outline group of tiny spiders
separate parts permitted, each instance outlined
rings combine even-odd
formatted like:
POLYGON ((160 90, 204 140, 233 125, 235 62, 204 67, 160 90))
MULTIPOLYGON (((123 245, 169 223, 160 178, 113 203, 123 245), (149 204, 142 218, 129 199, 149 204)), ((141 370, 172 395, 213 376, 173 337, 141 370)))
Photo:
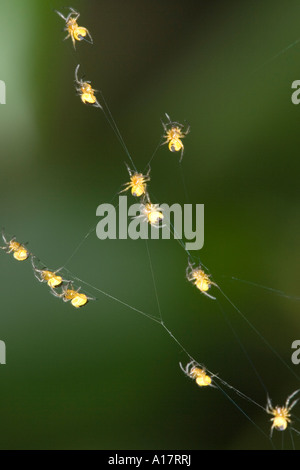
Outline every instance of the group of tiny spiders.
MULTIPOLYGON (((29 252, 25 245, 16 241, 15 237, 8 241, 3 231, 2 236, 5 246, 1 247, 7 254, 12 254, 17 261, 24 261, 30 258, 34 274, 37 280, 42 283, 46 283, 50 288, 53 295, 61 299, 65 302, 71 301, 71 303, 75 308, 79 308, 87 304, 89 300, 96 300, 90 297, 85 294, 79 292, 80 288, 75 290, 71 281, 66 280, 58 274, 61 269, 52 271, 45 267, 41 269, 36 266, 36 262, 39 261, 36 256, 29 252), (61 286, 63 290, 59 293, 56 289, 61 286)), ((291 411, 298 402, 300 398, 291 401, 300 390, 300 389, 292 393, 287 399, 283 407, 279 406, 273 407, 271 400, 268 396, 267 403, 265 410, 268 414, 272 415, 271 438, 274 429, 278 431, 285 431, 291 423, 291 411)), ((180 362, 180 367, 185 374, 190 378, 195 380, 196 384, 200 387, 204 387, 208 386, 215 387, 212 382, 213 376, 208 375, 205 369, 192 360, 184 368, 180 362)), ((199 290, 209 297, 215 299, 206 292, 213 283, 200 267, 196 268, 189 262, 187 269, 187 279, 193 282, 199 290)), ((296 433, 300 432, 292 428, 296 433)))
MULTIPOLYGON (((296 399, 291 402, 291 400, 300 392, 300 388, 288 396, 284 406, 277 406, 273 407, 271 399, 267 396, 267 402, 265 410, 268 414, 272 415, 271 422, 272 423, 270 433, 270 437, 272 437, 274 429, 278 431, 285 431, 292 422, 291 417, 291 412, 300 399, 300 397, 296 399)), ((196 363, 196 361, 192 360, 185 367, 179 362, 180 367, 187 377, 194 379, 199 387, 204 387, 208 386, 217 388, 213 385, 212 380, 213 376, 209 376, 206 372, 205 368, 196 363)), ((290 428, 295 432, 300 435, 300 432, 294 428, 290 428)))
MULTIPOLYGON (((181 140, 190 132, 190 125, 186 126, 176 121, 172 121, 167 113, 165 113, 167 119, 166 123, 162 122, 165 133, 163 138, 167 139, 162 144, 168 144, 168 147, 171 152, 180 152, 180 163, 182 159, 184 151, 184 146, 181 140)), ((65 26, 64 30, 68 33, 64 39, 71 38, 74 48, 76 48, 76 41, 80 41, 85 40, 90 43, 93 44, 92 38, 87 28, 78 25, 77 21, 80 15, 79 13, 72 8, 69 8, 70 12, 66 17, 59 11, 55 10, 58 15, 65 21, 65 26)), ((78 71, 81 64, 77 64, 75 71, 75 77, 76 89, 83 103, 102 109, 102 107, 97 100, 95 94, 96 90, 92 86, 90 81, 86 81, 78 78, 78 71)))
MULTIPOLYGON (((166 123, 162 121, 163 128, 165 132, 163 136, 166 140, 161 145, 168 144, 168 147, 171 152, 180 152, 179 162, 181 162, 183 157, 184 150, 184 146, 182 140, 190 131, 190 126, 188 125, 184 131, 185 125, 175 121, 172 121, 168 114, 165 113, 167 119, 166 123)), ((97 108, 103 109, 97 99, 95 95, 96 91, 92 86, 90 81, 85 81, 81 78, 79 80, 78 73, 81 64, 78 64, 75 69, 75 78, 76 90, 81 99, 84 104, 91 105, 97 108)), ((135 185, 137 189, 143 189, 142 187, 144 182, 137 180, 135 185)), ((140 194, 133 194, 137 196, 140 194)), ((144 194, 142 192, 140 195, 144 194)))
POLYGON ((155 227, 159 227, 164 217, 164 216, 160 207, 159 204, 154 204, 150 201, 150 197, 147 188, 147 184, 150 180, 150 167, 145 175, 138 172, 133 172, 127 164, 126 164, 128 172, 130 177, 130 181, 124 184, 125 188, 121 192, 125 192, 131 189, 131 194, 135 197, 140 198, 141 202, 140 207, 140 215, 137 217, 141 217, 151 225, 155 227))
MULTIPOLYGON (((124 191, 131 190, 131 194, 136 197, 141 198, 140 212, 140 216, 151 225, 155 227, 161 226, 164 216, 159 204, 153 204, 150 199, 149 194, 146 189, 148 180, 150 182, 150 167, 147 174, 144 175, 138 172, 134 172, 127 166, 130 178, 130 181, 124 185, 125 187, 124 191)), ((162 122, 165 133, 163 138, 167 139, 161 144, 168 144, 170 152, 181 152, 180 161, 182 160, 184 148, 182 139, 190 130, 189 126, 184 130, 185 126, 175 121, 171 121, 170 117, 166 113, 167 123, 162 122)), ((88 36, 91 44, 93 42, 90 34, 86 28, 80 27, 76 24, 80 14, 70 7, 70 12, 67 17, 57 11, 59 15, 65 22, 65 29, 68 33, 66 38, 71 37, 75 49, 75 41, 80 41, 88 36)), ((95 95, 96 90, 92 86, 90 81, 86 81, 79 79, 78 74, 80 63, 75 68, 75 78, 76 90, 80 96, 81 100, 84 104, 91 105, 98 108, 103 109, 95 95)), ((209 288, 204 287, 203 292, 209 288)))
POLYGON ((36 263, 39 262, 38 258, 26 248, 26 243, 24 244, 17 242, 15 237, 9 240, 5 237, 4 231, 2 231, 2 238, 5 245, 0 248, 8 254, 13 254, 13 257, 18 261, 24 261, 30 258, 34 275, 39 282, 46 283, 50 288, 52 294, 56 297, 61 299, 65 302, 70 301, 75 308, 80 308, 87 304, 89 300, 93 300, 95 299, 80 292, 80 286, 76 291, 72 282, 64 279, 58 274, 61 270, 61 268, 53 271, 45 267, 41 269, 37 267, 36 263), (61 289, 61 293, 56 289, 60 287, 61 289))
MULTIPOLYGON (((31 262, 35 276, 39 281, 47 283, 54 295, 66 302, 70 301, 73 306, 77 308, 83 306, 90 300, 94 300, 93 298, 79 292, 80 288, 75 290, 71 281, 64 280, 59 274, 60 269, 52 271, 45 267, 40 270, 35 264, 38 259, 26 248, 25 244, 17 242, 15 237, 8 241, 3 231, 2 236, 5 246, 1 248, 8 253, 13 253, 13 257, 19 261, 24 261, 31 257, 31 262), (63 288, 61 294, 56 290, 59 287, 63 288)), ((122 192, 128 191, 130 189, 133 196, 141 198, 140 215, 153 226, 159 226, 164 217, 159 204, 153 204, 146 189, 147 184, 150 180, 150 168, 145 175, 138 172, 134 172, 127 166, 128 172, 130 177, 130 181, 124 184, 125 187, 122 192)), ((55 10, 58 15, 65 21, 65 30, 68 34, 65 39, 71 37, 74 49, 77 41, 86 40, 92 44, 93 40, 87 28, 78 25, 77 21, 80 15, 77 11, 70 7, 69 13, 66 17, 60 12, 55 10)), ((189 125, 184 132, 184 125, 174 121, 173 122, 167 114, 168 123, 162 123, 165 133, 164 138, 167 138, 163 144, 168 143, 169 151, 174 152, 181 151, 180 162, 183 155, 184 147, 181 139, 190 131, 189 125)), ((209 276, 201 269, 201 265, 195 269, 189 260, 186 272, 187 279, 195 285, 200 291, 210 298, 216 299, 206 292, 213 285, 217 285, 210 280, 209 276)), ((102 108, 95 96, 95 91, 92 87, 90 82, 78 78, 78 72, 80 65, 78 64, 75 70, 75 82, 78 87, 77 89, 83 103, 102 108)))
MULTIPOLYGON (((26 244, 18 243, 15 236, 8 241, 3 231, 2 236, 5 245, 1 247, 7 254, 12 254, 17 261, 24 261, 30 258, 34 274, 37 280, 42 283, 47 283, 53 295, 66 302, 70 301, 75 308, 79 308, 87 304, 89 300, 96 300, 80 292, 80 286, 76 291, 71 281, 65 280, 59 273, 62 268, 52 271, 45 267, 39 269, 36 264, 39 260, 26 248, 26 244), (61 293, 56 289, 61 288, 61 293)), ((141 198, 141 215, 152 225, 156 226, 163 220, 163 214, 158 204, 152 204, 147 191, 147 184, 150 180, 150 170, 145 174, 134 172, 127 165, 130 181, 124 184, 125 187, 122 192, 130 189, 133 196, 141 198)), ((300 398, 291 400, 299 393, 300 389, 292 393, 287 399, 284 406, 273 407, 271 400, 267 398, 266 412, 272 416, 271 437, 274 429, 278 431, 285 431, 291 423, 291 411, 298 402, 300 398)), ((167 144, 171 152, 181 152, 179 162, 183 159, 184 146, 181 139, 187 135, 190 130, 189 126, 184 130, 184 125, 174 121, 166 114, 167 123, 162 123, 165 132, 163 144, 167 144)), ((93 43, 91 35, 85 27, 78 26, 77 21, 80 14, 70 7, 70 13, 66 17, 61 13, 56 11, 65 22, 65 30, 68 34, 66 38, 71 37, 74 48, 77 41, 87 40, 88 42, 93 43)), ((189 259, 186 271, 186 278, 197 287, 199 291, 212 299, 216 299, 207 292, 213 286, 217 286, 204 271, 200 265, 195 268, 189 259)), ((208 375, 205 369, 192 360, 185 367, 180 363, 180 368, 189 378, 194 379, 198 387, 213 387, 213 376, 208 375)), ((76 66, 75 74, 76 89, 80 95, 82 102, 102 109, 95 96, 95 91, 92 87, 90 82, 78 78, 79 65, 76 66)))
MULTIPOLYGON (((160 207, 159 204, 152 204, 147 190, 147 184, 150 180, 150 168, 145 176, 142 173, 134 172, 127 166, 130 178, 130 181, 124 184, 125 187, 122 192, 126 191, 130 189, 133 196, 142 198, 142 203, 140 207, 140 213, 142 217, 152 225, 157 226, 162 221, 164 216, 160 207)), ((215 297, 209 294, 208 290, 213 286, 219 287, 210 279, 210 275, 206 274, 201 265, 194 267, 194 263, 188 260, 188 265, 186 269, 186 276, 187 280, 194 284, 199 291, 211 299, 215 300, 215 297)))

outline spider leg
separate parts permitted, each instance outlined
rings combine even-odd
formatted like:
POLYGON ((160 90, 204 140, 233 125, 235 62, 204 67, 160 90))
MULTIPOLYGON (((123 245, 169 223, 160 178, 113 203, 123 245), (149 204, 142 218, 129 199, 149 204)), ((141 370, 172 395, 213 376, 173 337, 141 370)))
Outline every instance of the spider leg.
MULTIPOLYGON (((63 266, 59 268, 52 272, 55 274, 55 275, 60 272, 63 268, 63 266)), ((68 283, 72 282, 71 281, 63 279, 64 282, 68 283)))
POLYGON ((216 300, 216 297, 214 297, 206 292, 202 292, 203 294, 210 298, 214 300, 216 300))
POLYGON ((165 115, 170 124, 172 123, 172 122, 169 115, 166 113, 165 114, 165 115))
POLYGON ((181 154, 180 157, 179 162, 180 164, 183 158, 184 149, 184 145, 182 144, 181 154))
POLYGON ((77 15, 73 18, 76 22, 78 18, 79 18, 80 14, 81 13, 76 12, 72 7, 69 7, 70 11, 70 12, 66 18, 65 21, 68 22, 72 16, 73 15, 77 15))
POLYGON ((148 193, 149 192, 145 192, 144 196, 142 202, 143 200, 143 205, 146 201, 146 203, 150 203, 150 197, 148 193))
POLYGON ((40 261, 35 255, 31 254, 31 261, 32 267, 35 273, 36 272, 41 273, 45 270, 47 270, 47 268, 45 267, 42 269, 38 269, 34 262, 34 259, 38 260, 39 261, 40 261))
POLYGON ((46 281, 43 279, 41 275, 39 275, 40 271, 41 270, 34 269, 33 272, 35 277, 38 281, 42 283, 46 281))
POLYGON ((119 192, 119 194, 120 194, 127 191, 128 190, 132 187, 131 183, 124 183, 124 185, 127 185, 124 189, 119 192))
MULTIPOLYGON (((300 390, 299 388, 298 390, 297 390, 294 392, 287 398, 286 405, 285 404, 286 408, 290 407, 288 406, 290 402, 290 401, 300 390)), ((294 401, 290 408, 293 406, 295 406, 295 404, 299 401, 300 398, 299 397, 296 401, 296 403, 294 401)))
POLYGON ((103 109, 103 108, 97 100, 96 100, 94 104, 91 106, 98 108, 103 109))
POLYGON ((190 131, 191 127, 189 124, 185 132, 184 133, 186 136, 190 131))
POLYGON ((91 35, 87 29, 86 28, 86 33, 89 39, 86 39, 88 38, 80 35, 78 36, 82 39, 80 40, 83 40, 89 43, 89 44, 93 44, 93 40, 91 36, 91 35))
MULTIPOLYGON (((83 81, 79 81, 78 76, 78 72, 80 65, 81 64, 78 64, 75 69, 75 81, 79 84, 83 83, 81 82, 83 81)), ((80 91, 80 89, 78 90, 77 88, 77 91, 80 91)))
POLYGON ((71 7, 69 7, 71 13, 69 14, 69 18, 72 14, 77 15, 75 19, 76 20, 79 18, 80 14, 81 13, 79 13, 71 7))
POLYGON ((267 399, 266 412, 269 414, 274 414, 272 413, 273 407, 272 402, 269 396, 267 394, 267 399))
POLYGON ((4 232, 4 228, 3 227, 1 232, 2 238, 6 245, 8 245, 9 244, 7 240, 4 232))
MULTIPOLYGON (((9 241, 7 240, 5 235, 3 231, 2 233, 2 237, 7 246, 8 249, 10 244, 10 243, 14 242, 16 240, 16 236, 12 236, 14 237, 9 241)), ((9 253, 13 251, 14 250, 10 249, 9 253)))
POLYGON ((166 224, 162 224, 161 221, 163 219, 157 219, 159 220, 154 223, 151 223, 148 221, 152 227, 154 227, 156 229, 165 228, 166 226, 166 224))
POLYGON ((76 50, 76 45, 75 41, 74 34, 71 34, 71 37, 74 49, 76 50))
POLYGON ((63 298, 64 302, 65 300, 63 296, 65 295, 65 292, 64 291, 60 293, 57 292, 54 288, 50 286, 51 293, 56 297, 59 298, 63 298))
POLYGON ((289 411, 292 410, 293 407, 299 402, 300 398, 299 398, 295 400, 294 400, 290 406, 288 407, 289 411))
POLYGON ((97 300, 97 298, 93 297, 86 296, 88 300, 97 300))
POLYGON ((290 429, 297 433, 299 436, 300 434, 300 432, 294 428, 292 426, 290 429))
POLYGON ((190 259, 188 259, 188 265, 186 269, 186 275, 189 281, 190 280, 191 282, 192 278, 190 278, 190 274, 192 274, 188 272, 191 270, 192 272, 194 264, 193 262, 192 264, 190 259))
POLYGON ((168 129, 165 123, 161 120, 162 125, 165 132, 168 132, 168 129))
POLYGON ((145 181, 150 181, 150 176, 151 168, 149 163, 148 165, 148 170, 145 176, 145 181))
POLYGON ((53 10, 66 22, 67 22, 67 18, 64 17, 63 14, 56 10, 53 10))
POLYGON ((186 372, 188 376, 190 373, 190 368, 194 367, 196 364, 197 363, 193 360, 191 360, 186 366, 186 372))
POLYGON ((131 177, 133 173, 131 169, 127 163, 128 162, 124 162, 126 166, 128 172, 130 176, 131 177))

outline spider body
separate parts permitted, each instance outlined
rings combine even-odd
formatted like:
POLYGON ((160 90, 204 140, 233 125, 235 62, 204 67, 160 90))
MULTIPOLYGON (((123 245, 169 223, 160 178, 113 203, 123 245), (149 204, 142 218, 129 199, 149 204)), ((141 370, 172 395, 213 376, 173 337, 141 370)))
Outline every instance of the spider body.
POLYGON ((138 217, 144 217, 144 220, 148 222, 150 224, 156 227, 158 227, 161 223, 164 217, 164 216, 160 208, 159 204, 153 204, 148 200, 147 202, 142 204, 140 208, 140 216, 138 217))
POLYGON ((5 244, 5 246, 0 248, 2 248, 7 254, 13 253, 13 256, 16 260, 21 261, 27 260, 30 254, 26 247, 22 244, 16 241, 16 239, 14 236, 9 242, 6 238, 3 231, 2 232, 2 237, 5 244))
POLYGON ((163 127, 165 132, 164 138, 167 140, 162 144, 168 144, 168 147, 171 152, 176 152, 181 151, 180 159, 180 163, 183 157, 184 147, 182 142, 182 138, 183 138, 188 134, 190 130, 190 125, 184 131, 184 125, 174 121, 171 121, 170 117, 166 114, 168 121, 167 123, 162 122, 163 127))
POLYGON ((56 12, 65 22, 65 26, 64 30, 68 33, 65 39, 71 38, 74 48, 76 48, 76 41, 81 41, 84 39, 92 44, 93 42, 92 38, 87 28, 78 25, 77 21, 81 13, 76 12, 73 8, 70 8, 70 12, 67 17, 64 17, 62 13, 61 13, 56 10, 56 12))
POLYGON ((204 294, 210 298, 215 300, 215 297, 211 296, 208 292, 208 291, 212 285, 216 286, 217 285, 210 280, 210 276, 205 273, 201 268, 201 266, 194 268, 194 266, 189 260, 188 265, 188 266, 186 270, 186 276, 187 280, 193 283, 200 291, 200 292, 204 294))
POLYGON ((84 80, 78 78, 78 70, 80 66, 80 64, 78 64, 75 70, 75 81, 77 86, 76 90, 79 94, 82 102, 85 104, 90 104, 96 107, 98 107, 102 108, 98 102, 95 96, 95 91, 97 91, 92 88, 90 81, 82 81, 84 80))
POLYGON ((65 302, 66 302, 70 301, 72 305, 76 308, 78 308, 82 307, 87 304, 89 300, 95 300, 95 299, 84 294, 79 292, 80 288, 79 287, 76 291, 73 286, 70 282, 68 284, 63 286, 62 288, 62 292, 59 294, 55 289, 51 287, 52 292, 56 297, 60 298, 65 302))
POLYGON ((32 256, 31 259, 33 269, 35 277, 39 282, 43 282, 47 283, 49 287, 54 288, 60 287, 64 280, 63 279, 60 275, 56 275, 59 270, 53 271, 51 271, 46 268, 42 269, 38 269, 34 263, 34 256, 32 256))
POLYGON ((209 386, 213 386, 212 383, 212 378, 208 375, 206 373, 205 369, 198 367, 195 361, 192 361, 187 364, 185 368, 183 367, 181 363, 179 363, 182 370, 189 378, 194 379, 199 387, 209 386))
MULTIPOLYGON (((271 418, 272 425, 270 435, 272 437, 273 430, 281 431, 285 431, 291 422, 291 411, 295 405, 296 405, 300 398, 296 399, 290 404, 291 399, 295 397, 295 396, 300 390, 299 389, 294 392, 288 397, 284 406, 282 407, 277 406, 273 407, 272 403, 270 398, 268 397, 267 401, 266 412, 274 417, 271 418)), ((297 432, 299 431, 294 430, 297 432)))
POLYGON ((131 194, 136 197, 144 196, 146 193, 147 182, 150 181, 150 167, 146 175, 137 172, 133 173, 131 169, 126 164, 129 174, 130 178, 130 182, 124 184, 125 187, 122 192, 124 192, 130 189, 131 190, 131 194))

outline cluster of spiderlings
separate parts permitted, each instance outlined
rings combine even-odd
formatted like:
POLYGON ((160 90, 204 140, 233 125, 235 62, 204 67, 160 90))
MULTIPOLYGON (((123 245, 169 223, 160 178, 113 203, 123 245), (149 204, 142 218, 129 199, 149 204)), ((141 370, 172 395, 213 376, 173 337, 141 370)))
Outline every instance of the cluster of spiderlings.
MULTIPOLYGON (((146 174, 133 170, 126 164, 130 180, 123 184, 124 188, 121 192, 125 192, 130 190, 132 196, 140 199, 140 213, 140 217, 154 227, 160 227, 164 217, 162 210, 159 204, 152 204, 147 187, 150 180, 150 165, 146 174)), ((163 138, 167 139, 162 144, 168 143, 168 147, 171 152, 181 152, 180 161, 182 160, 184 150, 184 146, 181 140, 190 132, 190 125, 184 130, 184 125, 170 119, 169 115, 166 113, 167 123, 162 122, 163 128, 165 132, 163 138)), ((194 269, 189 260, 186 272, 186 276, 189 281, 193 282, 200 291, 209 297, 213 299, 207 292, 213 283, 200 267, 194 269)), ((92 105, 103 109, 98 102, 94 94, 95 90, 91 86, 90 82, 84 81, 78 78, 78 72, 80 65, 76 65, 75 76, 76 89, 80 96, 83 103, 92 105)), ((61 13, 57 12, 66 22, 66 29, 74 44, 78 37, 75 33, 77 26, 76 21, 80 14, 70 7, 70 14, 65 18, 61 13)), ((63 292, 60 296, 65 300, 68 296, 63 292)), ((200 382, 200 376, 196 379, 200 382)), ((207 376, 204 375, 203 382, 207 376)))
MULTIPOLYGON (((147 184, 150 180, 150 165, 147 174, 134 171, 127 165, 130 181, 125 183, 122 192, 130 191, 133 196, 141 200, 140 216, 151 225, 158 227, 163 219, 163 214, 159 204, 152 204, 147 188, 147 184)), ((58 271, 40 270, 35 269, 36 277, 42 282, 47 282, 55 296, 62 298, 64 302, 70 301, 76 308, 86 304, 89 298, 73 288, 72 284, 68 281, 64 281, 61 276, 57 275, 58 271), (63 285, 61 294, 57 292, 57 286, 63 285)), ((165 140, 162 145, 167 144, 170 152, 180 152, 179 162, 182 161, 184 150, 182 139, 190 132, 190 126, 185 126, 177 121, 172 121, 168 114, 165 114, 167 121, 162 123, 165 134, 162 136, 165 140)), ((287 399, 284 407, 273 407, 269 397, 264 411, 272 415, 271 436, 274 429, 284 431, 291 422, 291 410, 299 400, 294 400, 290 406, 290 401, 300 390, 296 390, 287 399)), ((210 275, 206 274, 201 265, 196 266, 189 259, 186 271, 186 277, 198 290, 209 298, 215 300, 208 292, 211 286, 219 287, 210 279, 210 275)), ((77 21, 80 15, 71 7, 69 15, 65 18, 60 12, 56 12, 65 20, 65 29, 68 33, 67 38, 71 37, 75 49, 75 41, 80 41, 88 37, 91 44, 92 37, 86 28, 78 26, 77 21)), ((213 375, 209 375, 204 367, 199 365, 196 361, 192 360, 184 368, 180 362, 180 367, 186 376, 194 380, 199 387, 215 387, 212 382, 213 375)), ((95 91, 90 82, 78 78, 79 65, 76 66, 75 73, 76 89, 83 103, 89 105, 103 109, 95 97, 95 91)), ((23 245, 18 244, 15 249, 11 247, 9 251, 15 251, 16 257, 19 250, 26 250, 23 245)), ((122 141, 120 134, 115 127, 118 138, 122 141)))
MULTIPOLYGON (((146 175, 137 172, 133 173, 128 166, 128 170, 130 177, 130 182, 126 184, 125 190, 131 189, 132 196, 142 196, 142 203, 140 209, 140 216, 144 218, 144 220, 149 222, 151 225, 156 227, 160 226, 164 217, 159 204, 154 204, 151 202, 149 194, 146 190, 146 183, 149 179, 150 167, 146 175)), ((191 130, 189 125, 185 131, 183 131, 184 125, 171 120, 167 113, 166 116, 168 120, 168 123, 161 122, 166 133, 163 137, 167 140, 162 144, 168 143, 169 151, 174 152, 181 151, 180 162, 182 159, 184 150, 184 146, 181 139, 191 130)))
POLYGON ((66 302, 70 301, 72 305, 76 308, 78 308, 82 307, 87 304, 89 300, 96 300, 92 297, 90 297, 83 293, 79 292, 81 288, 79 287, 76 291, 75 289, 72 283, 73 282, 68 282, 62 286, 62 291, 58 294, 57 290, 52 287, 51 288, 53 295, 61 299, 65 302, 66 302))
POLYGON ((27 249, 24 244, 17 242, 15 236, 10 240, 7 239, 3 230, 2 237, 5 245, 0 248, 8 254, 12 253, 14 258, 19 261, 24 261, 31 258, 31 263, 34 275, 39 282, 43 283, 47 283, 51 290, 51 293, 57 297, 63 299, 65 302, 70 300, 72 305, 77 308, 85 305, 89 300, 93 300, 95 299, 79 292, 81 288, 75 290, 71 281, 64 280, 62 276, 58 274, 61 269, 53 271, 46 267, 40 268, 37 267, 38 258, 27 249), (59 294, 57 288, 61 287, 61 291, 59 294))
MULTIPOLYGON (((65 302, 69 301, 75 308, 79 308, 87 304, 89 300, 96 300, 79 291, 80 287, 76 289, 71 281, 64 279, 61 275, 61 269, 51 270, 46 267, 37 266, 39 259, 29 251, 24 244, 17 241, 15 237, 8 240, 3 231, 2 236, 4 243, 1 249, 14 257, 18 261, 24 261, 30 258, 35 277, 40 282, 48 285, 52 294, 65 302)), ((123 192, 130 190, 132 195, 141 200, 140 216, 153 226, 158 226, 164 217, 159 204, 152 204, 147 188, 147 184, 150 180, 150 167, 146 175, 133 170, 127 165, 130 181, 124 184, 123 192)), ((285 431, 291 425, 291 411, 298 402, 299 398, 291 401, 300 390, 296 390, 287 399, 283 407, 273 406, 269 396, 264 411, 271 415, 271 437, 274 429, 278 431, 285 431)), ((166 114, 167 122, 162 124, 165 132, 163 144, 167 144, 170 152, 180 152, 180 162, 183 158, 184 146, 181 140, 190 132, 190 126, 186 127, 178 122, 174 121, 166 114)), ((210 279, 210 275, 206 274, 201 265, 195 267, 189 259, 185 277, 202 293, 212 299, 216 298, 207 293, 212 286, 219 287, 210 279)), ((65 22, 65 30, 68 34, 66 38, 71 37, 74 48, 77 41, 85 40, 92 43, 92 38, 88 30, 84 27, 78 26, 77 21, 80 14, 70 7, 70 12, 66 18, 61 13, 57 12, 65 22)), ((186 376, 194 380, 199 387, 217 387, 212 383, 214 375, 207 373, 206 369, 192 359, 184 368, 180 362, 180 367, 186 376)), ((82 103, 103 109, 95 97, 96 90, 92 87, 91 82, 78 78, 79 65, 76 66, 75 73, 76 90, 80 96, 82 103)), ((298 433, 296 429, 290 428, 298 433)))
POLYGON ((96 300, 80 292, 81 288, 74 289, 73 282, 62 278, 62 276, 58 274, 61 270, 61 268, 54 271, 52 271, 45 267, 41 269, 36 266, 37 258, 33 255, 31 255, 31 261, 33 269, 34 274, 36 278, 39 282, 46 283, 51 288, 51 292, 54 296, 63 300, 64 302, 71 301, 71 304, 76 308, 82 307, 87 304, 89 300, 96 300), (60 286, 61 288, 61 292, 57 291, 60 286))
MULTIPOLYGON (((84 27, 78 26, 77 21, 80 15, 80 14, 72 8, 69 8, 70 12, 66 18, 60 11, 55 10, 58 15, 65 21, 65 26, 64 30, 69 34, 64 38, 66 39, 71 38, 75 50, 76 47, 76 41, 80 41, 85 40, 90 43, 93 44, 92 38, 88 30, 84 27)), ((75 82, 77 87, 76 89, 81 98, 82 102, 85 104, 89 104, 95 107, 103 108, 98 102, 95 96, 96 90, 93 89, 90 81, 86 81, 78 78, 78 72, 80 65, 79 63, 75 70, 75 82)))

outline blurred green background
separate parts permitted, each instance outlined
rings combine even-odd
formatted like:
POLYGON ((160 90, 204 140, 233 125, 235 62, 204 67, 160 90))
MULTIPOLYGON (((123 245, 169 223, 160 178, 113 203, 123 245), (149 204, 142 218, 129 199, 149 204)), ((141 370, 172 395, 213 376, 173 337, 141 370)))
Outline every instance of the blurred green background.
MULTIPOLYGON (((142 0, 74 1, 71 6, 82 13, 78 23, 90 29, 95 45, 80 43, 74 52, 70 39, 64 42, 63 21, 52 9, 67 13, 65 2, 1 1, 0 79, 6 81, 6 105, 0 105, 1 133, 1 181, 0 220, 7 233, 28 244, 30 249, 51 269, 63 265, 96 221, 96 206, 110 201, 128 177, 124 163, 126 155, 100 110, 82 105, 74 89, 74 67, 80 62, 82 72, 104 95, 137 167, 142 171, 162 136, 161 121, 166 111, 174 120, 190 122, 192 132, 185 138, 185 154, 180 168, 177 155, 160 146, 152 162, 151 191, 160 202, 205 203, 205 245, 198 255, 222 289, 290 367, 289 371, 220 295, 215 303, 201 294, 185 280, 187 256, 176 241, 148 241, 164 323, 195 358, 264 407, 267 396, 225 319, 230 321, 276 405, 281 404, 299 385, 296 375, 300 367, 291 364, 291 343, 300 337, 298 302, 252 285, 231 280, 231 275, 295 295, 299 294, 299 182, 300 108, 291 103, 291 83, 300 78, 300 43, 272 61, 271 58, 299 37, 300 1, 266 0, 262 2, 146 1, 142 0), (182 175, 186 181, 187 196, 182 185, 182 175)), ((188 362, 185 354, 158 324, 88 288, 98 299, 79 311, 50 295, 46 286, 36 282, 29 263, 20 263, 1 252, 1 314, 0 337, 7 346, 7 364, 0 366, 1 449, 269 449, 269 416, 231 391, 230 395, 260 429, 254 426, 220 391, 212 388, 200 389, 181 373, 178 362, 188 362)), ((157 307, 145 241, 99 241, 93 231, 67 266, 76 276, 139 309, 157 316, 157 307)), ((274 432, 274 446, 282 446, 281 434, 274 432)), ((291 448, 290 436, 286 433, 283 447, 291 448)), ((300 448, 300 438, 295 436, 295 446, 300 448)))

